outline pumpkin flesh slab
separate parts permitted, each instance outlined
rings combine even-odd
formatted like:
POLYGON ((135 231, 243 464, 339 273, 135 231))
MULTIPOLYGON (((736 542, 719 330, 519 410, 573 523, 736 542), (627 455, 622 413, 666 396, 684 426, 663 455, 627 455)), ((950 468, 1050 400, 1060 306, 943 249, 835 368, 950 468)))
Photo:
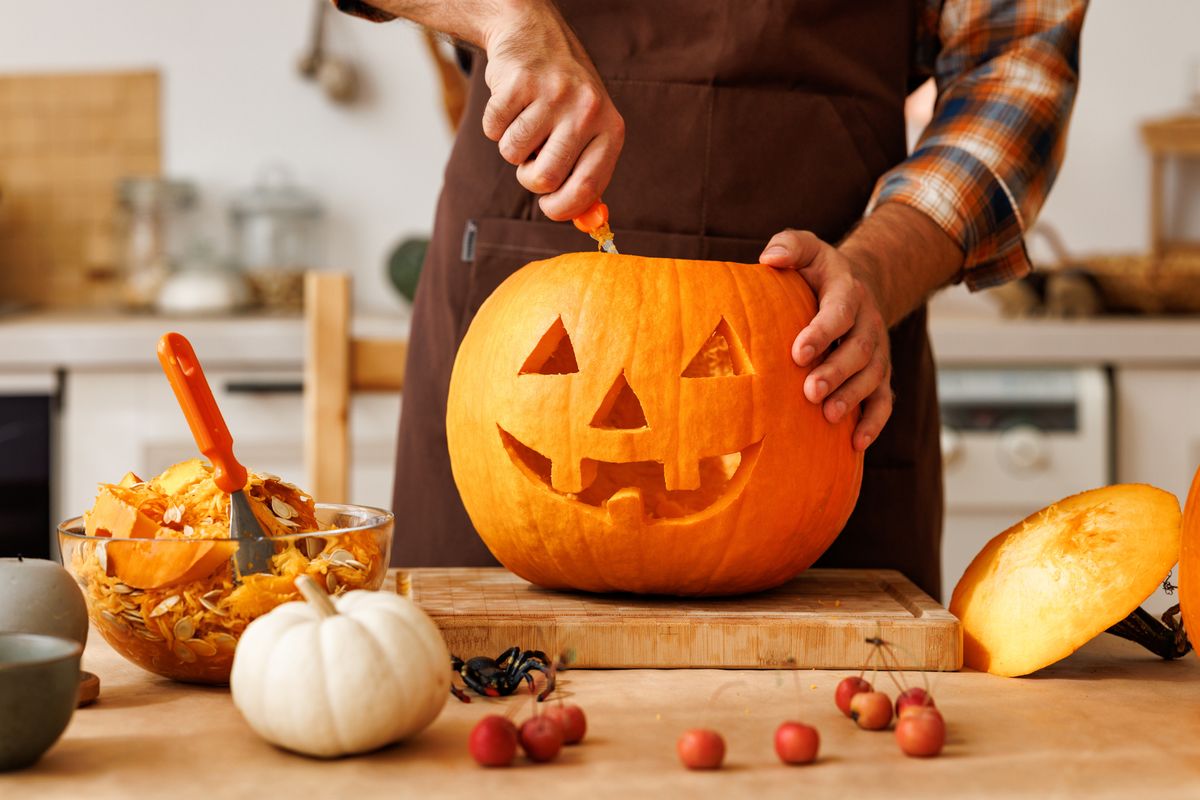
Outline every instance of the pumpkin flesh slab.
POLYGON ((1047 507, 993 538, 971 563, 953 592, 950 609, 962 622, 964 634, 964 663, 971 668, 1006 676, 1025 675, 1060 660, 1134 611, 1168 575, 1178 556, 1180 521, 1178 502, 1172 494, 1146 485, 1119 485, 1081 493, 1047 507))
POLYGON ((547 587, 676 594, 731 594, 777 586, 808 566, 832 541, 851 512, 861 479, 862 459, 849 448, 853 417, 831 426, 801 392, 806 372, 790 361, 790 341, 814 314, 815 303, 802 277, 768 267, 591 254, 574 254, 528 266, 511 277, 485 302, 463 342, 452 376, 447 431, 456 483, 478 532, 498 559, 518 575, 547 587), (562 356, 568 341, 572 359, 562 356))

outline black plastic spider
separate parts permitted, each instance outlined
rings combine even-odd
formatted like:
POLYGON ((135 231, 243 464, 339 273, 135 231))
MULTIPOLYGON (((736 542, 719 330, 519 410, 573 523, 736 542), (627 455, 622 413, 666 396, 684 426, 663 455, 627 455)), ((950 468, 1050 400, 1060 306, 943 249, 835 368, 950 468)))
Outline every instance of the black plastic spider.
MULTIPOLYGON (((555 688, 555 671, 544 652, 536 650, 523 651, 518 647, 511 647, 495 659, 482 656, 464 660, 456 656, 451 657, 452 669, 459 674, 466 686, 483 696, 496 697, 510 695, 518 689, 523 680, 529 683, 531 693, 534 688, 534 679, 530 672, 537 671, 543 673, 548 681, 536 698, 542 702, 555 688)), ((463 702, 470 702, 469 695, 452 683, 451 693, 463 702)))

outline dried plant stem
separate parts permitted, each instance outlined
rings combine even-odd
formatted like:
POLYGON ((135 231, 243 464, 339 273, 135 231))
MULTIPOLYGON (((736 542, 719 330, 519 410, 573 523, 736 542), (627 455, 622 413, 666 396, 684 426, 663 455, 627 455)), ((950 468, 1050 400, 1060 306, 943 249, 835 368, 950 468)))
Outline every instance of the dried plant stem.
POLYGON ((1162 658, 1169 660, 1181 657, 1191 651, 1191 645, 1178 619, 1179 607, 1177 604, 1164 613, 1161 622, 1140 606, 1124 619, 1107 629, 1107 633, 1135 642, 1162 658))

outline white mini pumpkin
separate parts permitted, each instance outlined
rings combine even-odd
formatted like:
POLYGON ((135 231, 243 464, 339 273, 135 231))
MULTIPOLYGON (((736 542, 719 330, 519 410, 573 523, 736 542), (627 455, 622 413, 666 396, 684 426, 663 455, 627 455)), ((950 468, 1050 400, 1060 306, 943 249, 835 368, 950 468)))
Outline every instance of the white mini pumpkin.
POLYGON ((356 590, 337 598, 329 598, 311 579, 303 575, 296 583, 308 601, 283 604, 249 625, 238 643, 230 680, 233 702, 256 733, 276 745, 308 755, 330 757, 370 751, 408 737, 424 729, 438 716, 448 697, 451 673, 449 652, 435 624, 417 605, 396 594, 356 590))

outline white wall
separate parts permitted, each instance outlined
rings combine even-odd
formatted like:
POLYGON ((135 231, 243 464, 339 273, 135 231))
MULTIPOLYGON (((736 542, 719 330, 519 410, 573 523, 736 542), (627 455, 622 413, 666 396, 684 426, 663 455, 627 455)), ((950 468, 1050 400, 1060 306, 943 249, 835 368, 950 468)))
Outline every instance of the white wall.
MULTIPOLYGON (((263 163, 279 158, 292 165, 301 181, 319 191, 330 211, 326 263, 356 271, 358 303, 373 308, 396 307, 396 295, 384 286, 383 265, 391 246, 405 234, 428 231, 450 137, 441 118, 436 79, 415 30, 401 22, 379 27, 341 15, 331 16, 331 45, 355 58, 369 79, 367 103, 345 109, 332 105, 313 86, 298 79, 293 65, 307 40, 312 4, 298 0, 119 0, 31 3, 26 0, 0 0, 0 72, 157 66, 165 73, 165 168, 170 174, 197 179, 206 196, 206 216, 211 229, 222 227, 221 209, 232 193, 250 183, 263 163)), ((1074 251, 1139 250, 1147 244, 1148 162, 1135 129, 1139 121, 1185 107, 1200 81, 1200 4, 1192 0, 1160 0, 1154 3, 1094 2, 1084 29, 1081 85, 1063 171, 1043 213, 1074 251)), ((1047 257, 1043 248, 1034 245, 1033 257, 1047 257)))
POLYGON ((157 67, 163 72, 164 171, 197 181, 204 197, 203 223, 224 243, 226 205, 231 195, 251 184, 264 164, 278 160, 290 165, 298 182, 318 192, 328 209, 326 264, 356 272, 356 299, 364 308, 399 308, 398 295, 386 286, 384 263, 390 249, 403 235, 428 231, 451 139, 442 117, 436 78, 417 30, 402 22, 379 26, 336 13, 330 15, 328 44, 335 52, 352 57, 367 79, 365 100, 348 108, 331 104, 315 86, 300 79, 294 64, 307 45, 314 3, 297 0, 123 0, 47 2, 0 0, 0 71, 15 72, 157 67))

